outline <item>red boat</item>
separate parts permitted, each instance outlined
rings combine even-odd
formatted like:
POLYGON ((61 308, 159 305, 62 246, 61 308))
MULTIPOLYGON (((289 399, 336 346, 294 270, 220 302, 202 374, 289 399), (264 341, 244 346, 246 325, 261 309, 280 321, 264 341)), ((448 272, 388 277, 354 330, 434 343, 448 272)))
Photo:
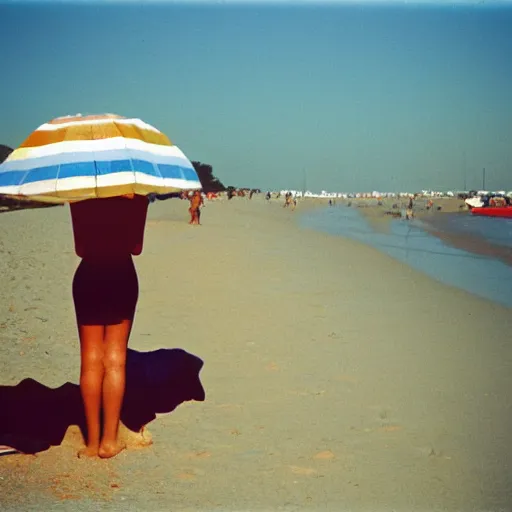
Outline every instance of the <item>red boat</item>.
POLYGON ((479 207, 471 209, 471 213, 474 215, 484 216, 497 217, 512 218, 512 206, 503 206, 501 207, 479 207))

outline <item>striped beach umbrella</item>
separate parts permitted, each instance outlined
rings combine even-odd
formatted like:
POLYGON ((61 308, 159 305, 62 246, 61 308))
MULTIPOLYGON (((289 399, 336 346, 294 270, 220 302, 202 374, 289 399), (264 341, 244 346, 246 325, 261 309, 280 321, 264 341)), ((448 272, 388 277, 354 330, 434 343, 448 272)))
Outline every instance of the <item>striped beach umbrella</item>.
POLYGON ((105 115, 60 117, 40 126, 0 165, 0 194, 53 203, 62 203, 86 199, 110 197, 133 193, 143 195, 151 193, 163 194, 201 188, 200 181, 192 164, 179 148, 171 143, 167 136, 152 126, 139 119, 130 119, 111 114, 105 115))

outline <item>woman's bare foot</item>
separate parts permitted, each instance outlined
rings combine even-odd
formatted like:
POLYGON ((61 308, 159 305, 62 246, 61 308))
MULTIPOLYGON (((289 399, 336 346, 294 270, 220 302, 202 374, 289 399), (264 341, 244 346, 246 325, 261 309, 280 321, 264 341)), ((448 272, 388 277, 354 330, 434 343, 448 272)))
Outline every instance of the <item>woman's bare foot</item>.
POLYGON ((79 450, 77 454, 78 458, 94 457, 98 456, 99 448, 98 446, 86 446, 86 447, 80 450, 79 450))
POLYGON ((100 446, 98 452, 99 457, 104 458, 110 458, 115 456, 126 448, 126 444, 124 442, 118 441, 114 443, 107 443, 103 442, 100 446))

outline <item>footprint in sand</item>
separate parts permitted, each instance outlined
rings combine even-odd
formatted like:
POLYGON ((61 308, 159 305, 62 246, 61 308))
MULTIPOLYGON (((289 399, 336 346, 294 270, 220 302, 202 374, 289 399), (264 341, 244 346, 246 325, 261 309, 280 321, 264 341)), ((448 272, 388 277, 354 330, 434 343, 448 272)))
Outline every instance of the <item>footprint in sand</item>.
POLYGON ((71 500, 79 500, 81 496, 69 494, 59 494, 61 495, 57 495, 58 499, 62 501, 71 500))
POLYGON ((181 480, 191 480, 195 479, 195 474, 192 472, 182 472, 177 475, 177 478, 181 480))
POLYGON ((206 451, 202 451, 198 452, 193 452, 188 454, 188 458, 199 459, 203 459, 211 457, 212 454, 210 452, 206 451))
POLYGON ((335 455, 329 450, 324 450, 326 451, 322 451, 316 454, 313 458, 317 460, 331 460, 335 458, 335 455))
POLYGON ((299 475, 310 476, 317 473, 316 469, 296 466, 289 466, 289 468, 292 472, 294 474, 299 475))
POLYGON ((379 428, 379 431, 386 432, 395 432, 403 430, 403 427, 399 425, 388 425, 379 428))

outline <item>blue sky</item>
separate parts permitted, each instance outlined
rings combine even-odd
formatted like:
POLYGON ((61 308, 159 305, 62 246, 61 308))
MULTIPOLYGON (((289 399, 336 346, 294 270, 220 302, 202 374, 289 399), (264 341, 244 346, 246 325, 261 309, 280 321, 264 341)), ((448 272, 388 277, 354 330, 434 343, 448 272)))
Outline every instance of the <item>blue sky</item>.
POLYGON ((270 188, 302 188, 306 175, 308 189, 346 191, 377 190, 463 189, 465 173, 467 188, 480 187, 483 166, 486 170, 488 188, 512 190, 512 2, 459 2, 305 2, 193 2, 188 5, 157 0, 153 2, 20 2, 0 0, 0 43, 2 59, 0 143, 17 147, 37 126, 59 115, 110 112, 141 118, 162 130, 193 160, 209 163, 224 184, 270 188))

